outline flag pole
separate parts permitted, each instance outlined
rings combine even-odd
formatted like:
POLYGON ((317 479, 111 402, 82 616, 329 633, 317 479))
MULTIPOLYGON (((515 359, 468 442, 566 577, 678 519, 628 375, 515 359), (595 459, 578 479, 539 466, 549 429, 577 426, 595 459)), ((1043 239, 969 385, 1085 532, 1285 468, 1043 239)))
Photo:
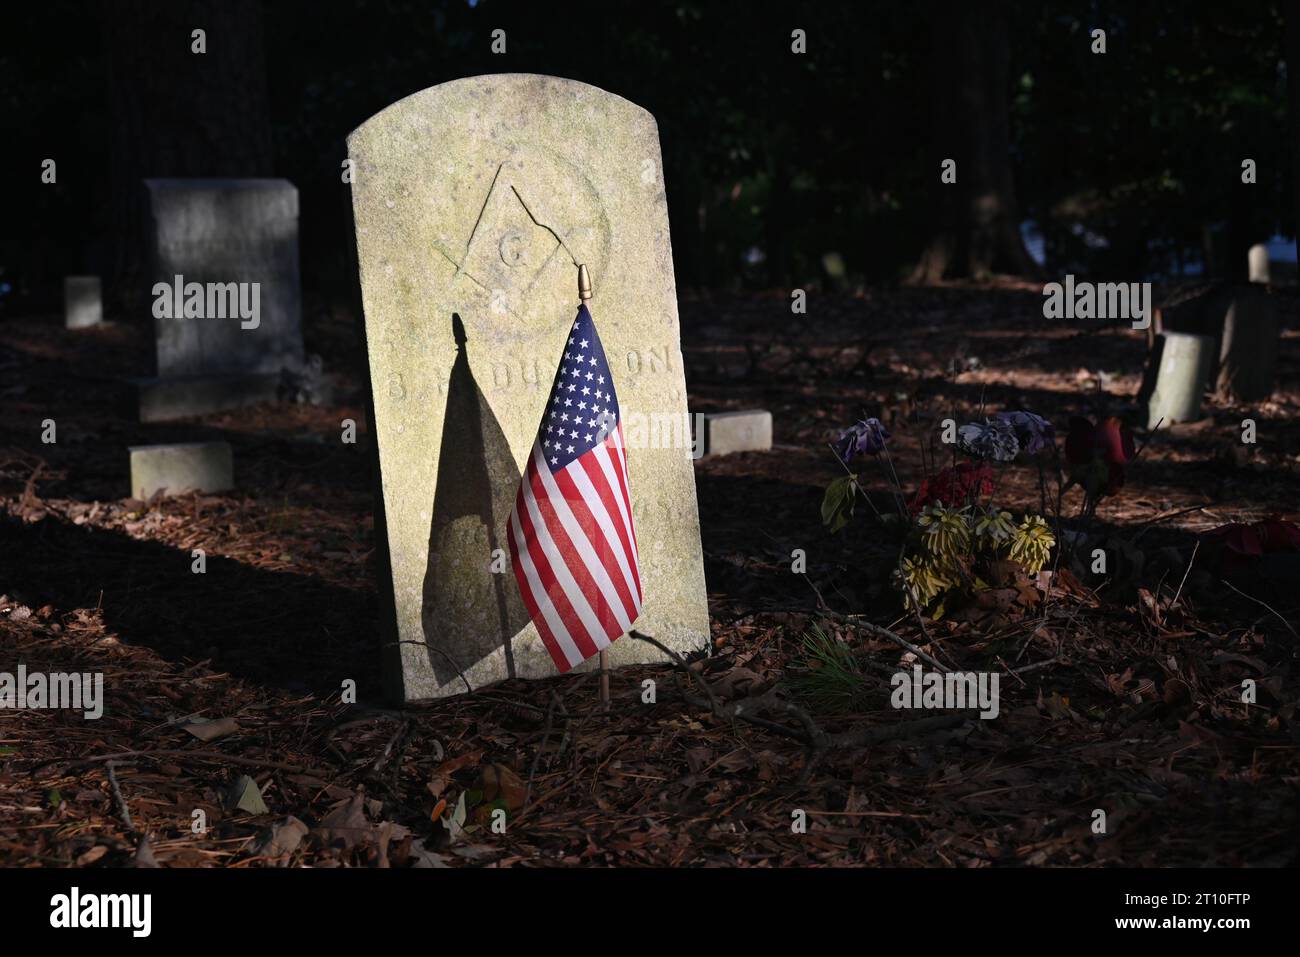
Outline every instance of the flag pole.
MULTIPOLYGON (((603 647, 599 652, 600 692, 599 690, 600 704, 604 707, 608 707, 610 703, 610 691, 608 649, 603 647)), ((585 264, 579 264, 578 269, 578 289, 580 302, 586 304, 593 296, 589 270, 585 264)))

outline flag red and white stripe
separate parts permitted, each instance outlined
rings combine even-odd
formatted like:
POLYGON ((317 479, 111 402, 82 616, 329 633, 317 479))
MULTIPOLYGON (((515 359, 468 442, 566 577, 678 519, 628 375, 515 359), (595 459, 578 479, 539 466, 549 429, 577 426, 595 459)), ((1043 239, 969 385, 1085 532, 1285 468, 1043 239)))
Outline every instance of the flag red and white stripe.
POLYGON ((627 459, 620 413, 609 367, 587 308, 579 308, 537 438, 526 464, 509 525, 508 540, 515 574, 526 608, 561 674, 596 654, 632 627, 642 608, 642 592, 627 459))

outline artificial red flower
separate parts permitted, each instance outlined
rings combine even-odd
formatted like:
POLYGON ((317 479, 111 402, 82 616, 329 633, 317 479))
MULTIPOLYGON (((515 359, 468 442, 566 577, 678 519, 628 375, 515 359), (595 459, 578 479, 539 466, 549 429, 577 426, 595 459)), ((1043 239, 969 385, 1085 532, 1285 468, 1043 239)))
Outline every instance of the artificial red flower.
POLYGON ((1251 571, 1257 564, 1258 559, 1266 555, 1300 551, 1300 525, 1275 517, 1253 523, 1228 523, 1203 534, 1201 539, 1208 547, 1222 574, 1230 578, 1239 577, 1251 571))
POLYGON ((923 481, 916 495, 908 507, 913 514, 918 513, 926 506, 937 502, 946 507, 960 506, 975 498, 993 494, 993 470, 987 462, 963 462, 951 468, 946 468, 923 481))
POLYGON ((1069 421, 1069 430, 1065 443, 1065 455, 1068 463, 1072 466, 1071 475, 1085 490, 1089 497, 1096 498, 1115 493, 1124 483, 1124 466, 1136 456, 1132 435, 1119 418, 1111 416, 1094 425, 1088 418, 1072 417, 1069 421))
POLYGON ((1257 524, 1260 529, 1265 553, 1300 551, 1300 527, 1293 522, 1282 520, 1276 517, 1272 517, 1257 524))
POLYGON ((1228 523, 1203 534, 1203 539, 1212 544, 1217 544, 1242 555, 1251 556, 1300 550, 1300 525, 1275 517, 1253 523, 1228 523))
POLYGON ((1262 536, 1256 524, 1234 523, 1223 525, 1203 534, 1203 539, 1208 545, 1220 547, 1239 555, 1252 557, 1262 555, 1264 551, 1262 536))

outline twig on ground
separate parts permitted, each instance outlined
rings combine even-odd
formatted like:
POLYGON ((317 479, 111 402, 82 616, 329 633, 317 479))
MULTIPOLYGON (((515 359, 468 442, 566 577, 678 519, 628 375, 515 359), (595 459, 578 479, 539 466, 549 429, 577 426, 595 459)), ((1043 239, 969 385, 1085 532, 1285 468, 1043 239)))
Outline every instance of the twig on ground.
POLYGON ((472 694, 475 690, 468 681, 458 665, 443 649, 424 641, 412 640, 401 640, 388 643, 383 647, 392 647, 407 644, 412 644, 422 646, 438 653, 456 672, 458 676, 465 685, 468 692, 472 694))
POLYGON ((25 484, 24 490, 19 499, 19 510, 23 511, 35 506, 40 500, 35 491, 37 482, 46 468, 47 463, 39 457, 37 463, 25 484))
POLYGON ((1200 541, 1198 537, 1188 564, 1170 607, 1177 605, 1184 585, 1189 575, 1199 549, 1200 541))
POLYGON ((110 760, 105 764, 112 794, 119 812, 128 831, 135 832, 135 827, 128 806, 121 792, 115 772, 115 762, 110 760))
POLYGON ((1015 676, 1031 671, 1050 666, 1062 660, 1057 656, 1027 665, 1012 669, 1008 669, 1008 674, 1015 676))
POLYGON ((1295 638, 1300 639, 1300 634, 1296 630, 1284 617, 1269 605, 1261 600, 1250 595, 1232 585, 1224 579, 1220 579, 1221 582, 1242 596, 1262 606, 1276 616, 1295 638))
MULTIPOLYGON (((825 601, 820 591, 810 577, 804 575, 805 579, 817 596, 822 613, 835 619, 861 627, 880 637, 887 637, 943 673, 947 673, 949 669, 932 656, 888 629, 863 620, 860 616, 847 615, 833 611, 825 601)), ((923 622, 920 629, 925 632, 923 622)), ((927 633, 927 640, 933 641, 927 633)), ((918 620, 920 615, 918 609, 918 620)))
POLYGON ((523 809, 527 809, 542 753, 550 736, 556 707, 563 707, 558 692, 552 691, 552 695, 545 713, 545 725, 536 751, 527 782, 523 809))
POLYGON ((888 638, 941 672, 946 673, 950 670, 935 658, 915 645, 888 629, 863 620, 858 616, 848 616, 827 610, 826 614, 863 629, 879 637, 888 638))
POLYGON ((159 866, 153 851, 147 832, 137 831, 130 813, 128 805, 121 791, 115 772, 115 762, 111 760, 105 764, 112 794, 128 833, 139 835, 133 860, 133 866, 140 868, 155 868, 159 866))
POLYGON ((403 720, 398 728, 390 738, 381 754, 372 764, 372 771, 375 775, 379 775, 390 758, 399 742, 404 740, 412 725, 410 718, 403 720))
POLYGON ((925 624, 924 619, 919 602, 913 601, 913 607, 919 628, 927 643, 935 649, 936 653, 942 649, 944 654, 948 657, 951 664, 955 667, 958 667, 952 657, 930 633, 925 624))
POLYGON ((36 776, 37 772, 49 766, 69 762, 68 771, 75 767, 132 758, 196 758, 200 760, 284 771, 290 773, 309 773, 313 770, 306 767, 261 759, 247 758, 210 751, 179 749, 158 749, 156 750, 132 750, 80 759, 57 758, 43 761, 32 770, 31 775, 36 776))
POLYGON ((1167 520, 1191 513, 1205 510, 1207 506, 1199 505, 1194 507, 1179 510, 1151 518, 1138 524, 1133 539, 1134 543, 1153 526, 1167 520))
POLYGON ((817 596, 819 608, 827 614, 835 614, 830 608, 820 590, 812 579, 805 573, 804 578, 817 596))

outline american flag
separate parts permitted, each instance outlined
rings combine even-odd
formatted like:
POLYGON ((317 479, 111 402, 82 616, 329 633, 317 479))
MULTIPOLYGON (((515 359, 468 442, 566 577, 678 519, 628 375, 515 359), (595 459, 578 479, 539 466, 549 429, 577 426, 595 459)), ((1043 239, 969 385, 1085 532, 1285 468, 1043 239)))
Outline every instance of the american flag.
POLYGON ((515 574, 526 607, 559 671, 563 673, 594 655, 631 628, 642 608, 642 594, 623 431, 612 375, 590 313, 585 304, 579 307, 521 483, 510 519, 508 540, 515 574))

